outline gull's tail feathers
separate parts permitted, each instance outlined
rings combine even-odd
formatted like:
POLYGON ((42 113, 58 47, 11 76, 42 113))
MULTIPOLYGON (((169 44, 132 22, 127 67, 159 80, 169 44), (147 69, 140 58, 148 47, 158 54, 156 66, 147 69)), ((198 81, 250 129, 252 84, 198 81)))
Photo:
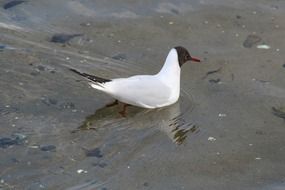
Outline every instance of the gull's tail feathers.
POLYGON ((89 84, 91 87, 102 91, 105 91, 104 84, 112 81, 113 80, 103 78, 96 76, 85 73, 80 72, 72 68, 69 69, 69 70, 85 78, 90 81, 89 84))

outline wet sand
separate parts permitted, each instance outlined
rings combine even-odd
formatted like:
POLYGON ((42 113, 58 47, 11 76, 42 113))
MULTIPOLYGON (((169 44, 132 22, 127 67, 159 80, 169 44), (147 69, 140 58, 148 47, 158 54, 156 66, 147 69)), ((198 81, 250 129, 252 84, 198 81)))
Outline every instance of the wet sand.
POLYGON ((169 1, 153 1, 136 2, 124 0, 109 2, 53 0, 47 2, 28 1, 11 3, 1 2, 0 15, 0 91, 0 189, 73 189, 95 190, 140 189, 218 189, 279 190, 285 188, 285 154, 284 150, 285 138, 285 82, 284 53, 285 1, 227 1, 223 0, 183 1, 176 3, 169 1), (85 81, 68 70, 73 68, 107 78, 125 77, 137 74, 156 73, 161 67, 170 48, 181 45, 187 48, 193 56, 202 58, 202 64, 191 63, 183 65, 181 80, 181 96, 179 102, 171 106, 160 109, 150 110, 133 107, 129 108, 126 119, 117 114, 121 106, 104 107, 114 99, 89 87, 85 81))

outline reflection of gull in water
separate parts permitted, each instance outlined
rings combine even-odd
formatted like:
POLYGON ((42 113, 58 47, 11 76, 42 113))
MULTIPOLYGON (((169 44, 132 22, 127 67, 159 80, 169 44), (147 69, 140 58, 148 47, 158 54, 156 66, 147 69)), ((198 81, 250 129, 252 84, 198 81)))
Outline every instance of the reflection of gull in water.
POLYGON ((174 142, 179 145, 183 143, 187 137, 188 133, 195 133, 199 131, 197 125, 191 122, 186 121, 186 120, 187 119, 182 116, 186 113, 181 113, 180 105, 181 104, 177 103, 172 106, 168 107, 167 109, 163 110, 163 114, 161 114, 160 121, 158 125, 162 131, 166 133, 173 141, 174 142))
POLYGON ((109 107, 104 107, 97 110, 94 114, 87 116, 81 126, 74 132, 82 130, 91 130, 89 129, 98 130, 103 130, 107 128, 126 128, 139 129, 158 128, 162 131, 177 144, 182 144, 190 133, 195 133, 199 131, 197 126, 194 123, 186 121, 187 119, 183 117, 185 113, 181 113, 180 106, 179 102, 173 105, 163 108, 152 110, 144 109, 136 107, 130 107, 129 114, 128 112, 127 118, 120 117, 114 109, 119 109, 119 106, 109 107))

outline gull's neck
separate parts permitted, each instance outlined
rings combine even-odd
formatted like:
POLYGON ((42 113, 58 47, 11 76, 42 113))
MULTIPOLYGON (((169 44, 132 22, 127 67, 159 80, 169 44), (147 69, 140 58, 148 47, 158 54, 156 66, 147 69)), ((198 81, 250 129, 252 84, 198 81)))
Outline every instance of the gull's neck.
POLYGON ((170 82, 171 81, 174 83, 180 83, 180 75, 181 69, 179 65, 177 52, 174 48, 172 49, 171 49, 168 55, 162 68, 158 74, 157 75, 158 77, 162 79, 170 82))

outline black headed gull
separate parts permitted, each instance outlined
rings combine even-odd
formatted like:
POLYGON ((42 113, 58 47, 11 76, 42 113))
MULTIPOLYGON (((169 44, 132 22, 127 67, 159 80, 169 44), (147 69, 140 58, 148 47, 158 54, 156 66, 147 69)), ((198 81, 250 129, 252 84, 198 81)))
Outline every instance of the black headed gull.
POLYGON ((123 115, 125 112, 127 105, 132 105, 145 108, 157 108, 167 106, 175 103, 179 99, 180 91, 180 77, 181 67, 185 62, 189 61, 200 62, 200 60, 196 58, 190 56, 190 55, 186 48, 179 46, 171 49, 161 70, 157 74, 153 75, 137 75, 126 78, 106 79, 88 74, 80 72, 74 69, 69 69, 72 71, 88 79, 91 86, 96 89, 104 92, 116 99, 115 104, 119 101, 126 104, 124 104, 123 112, 119 112, 123 115))

